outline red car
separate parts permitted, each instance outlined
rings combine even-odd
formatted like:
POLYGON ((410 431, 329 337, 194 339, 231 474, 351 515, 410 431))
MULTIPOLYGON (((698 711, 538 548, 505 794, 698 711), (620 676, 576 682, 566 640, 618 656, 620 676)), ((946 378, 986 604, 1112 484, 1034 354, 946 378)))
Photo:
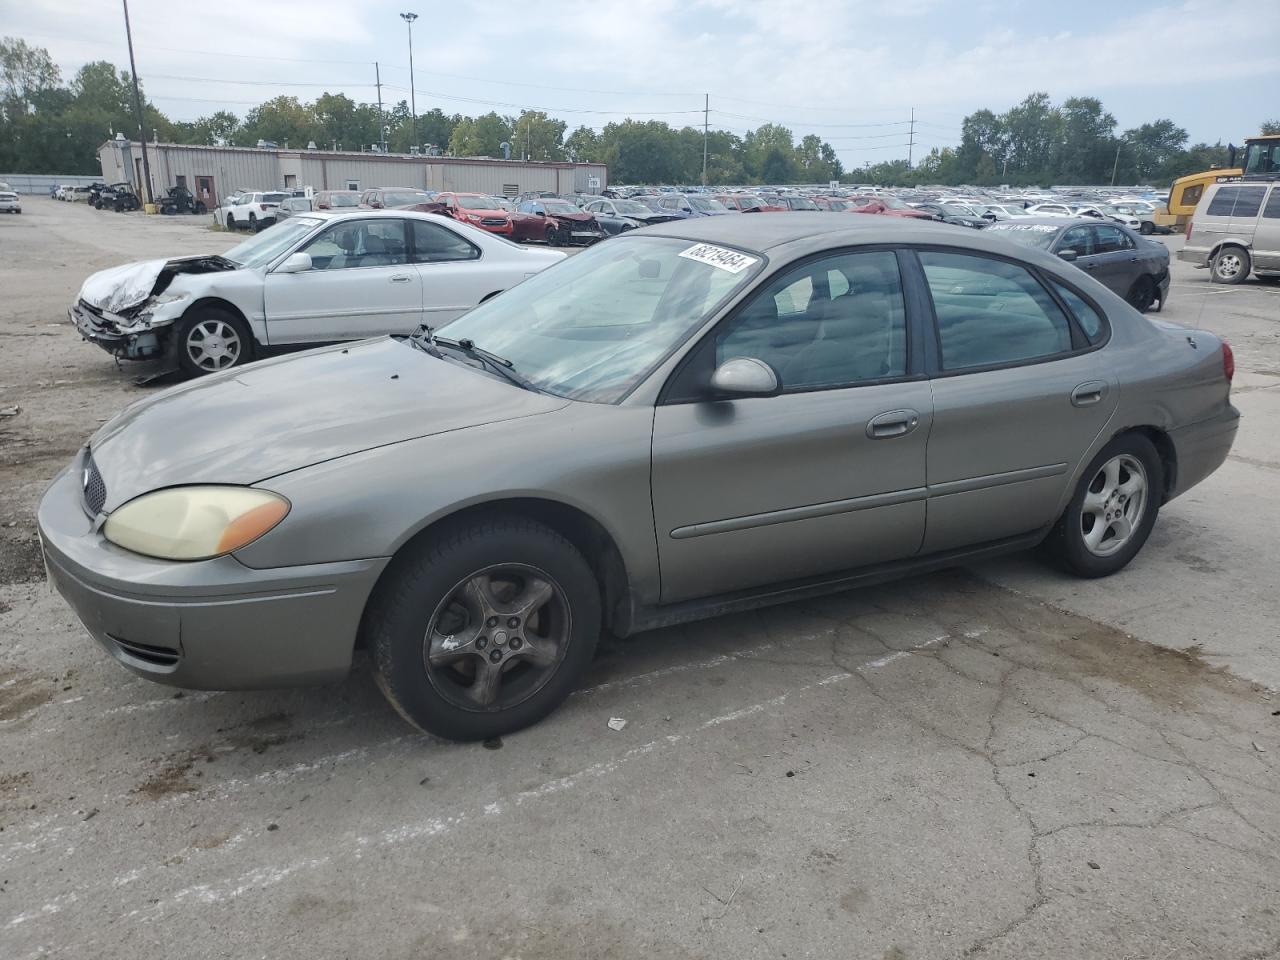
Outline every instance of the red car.
POLYGON ((731 210, 742 212, 779 212, 788 209, 783 206, 771 204, 759 196, 751 194, 726 194, 713 197, 731 210))
POLYGON ((554 245, 575 243, 588 244, 605 238, 606 234, 593 214, 578 207, 570 201, 553 197, 531 199, 521 202, 511 215, 514 227, 512 238, 517 241, 541 241, 554 245))
POLYGON ((841 198, 821 197, 812 197, 813 201, 821 210, 831 212, 842 212, 848 210, 853 204, 849 201, 841 198))
POLYGON ((490 232, 512 238, 514 229, 511 215, 491 196, 473 193, 457 193, 447 192, 436 194, 432 199, 432 203, 442 206, 441 212, 452 218, 490 232))
POLYGON ((845 212, 885 215, 917 219, 934 219, 932 215, 924 211, 918 210, 893 197, 869 197, 852 197, 849 202, 853 205, 848 207, 845 212))

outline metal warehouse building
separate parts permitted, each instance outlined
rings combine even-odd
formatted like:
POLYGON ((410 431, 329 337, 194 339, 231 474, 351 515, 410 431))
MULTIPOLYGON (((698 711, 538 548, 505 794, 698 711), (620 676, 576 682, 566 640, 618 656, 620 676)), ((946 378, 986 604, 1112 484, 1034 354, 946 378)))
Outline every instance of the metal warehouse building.
MULTIPOLYGON (((597 193, 607 185, 607 168, 600 164, 539 162, 478 158, 462 158, 275 148, 221 147, 147 143, 153 196, 161 196, 172 185, 183 184, 212 209, 221 197, 239 189, 260 190, 305 188, 361 190, 376 187, 406 187, 512 196, 527 191, 551 191, 557 193, 597 193)), ((142 194, 143 170, 139 143, 116 139, 105 142, 98 150, 104 183, 128 181, 142 194)))

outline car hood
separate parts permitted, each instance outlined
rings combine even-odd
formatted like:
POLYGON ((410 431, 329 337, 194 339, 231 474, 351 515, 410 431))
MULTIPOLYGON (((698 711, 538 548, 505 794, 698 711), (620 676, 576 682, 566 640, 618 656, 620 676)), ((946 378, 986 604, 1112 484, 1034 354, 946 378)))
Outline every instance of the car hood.
POLYGON ((548 214, 548 217, 558 220, 563 220, 577 222, 585 222, 594 220, 594 214, 583 211, 584 212, 567 213, 556 213, 548 214))
POLYGON ((161 290, 173 276, 182 273, 203 273, 237 269, 237 264, 216 256, 197 255, 179 258, 151 260, 125 264, 94 273, 85 280, 79 292, 79 299, 98 309, 111 313, 120 313, 140 304, 161 290))
POLYGON ((91 453, 107 487, 107 512, 143 493, 169 486, 206 483, 253 484, 287 472, 373 448, 435 434, 551 412, 568 404, 564 399, 524 390, 454 361, 432 357, 405 342, 383 338, 278 358, 202 378, 133 404, 107 423, 90 442, 91 453))

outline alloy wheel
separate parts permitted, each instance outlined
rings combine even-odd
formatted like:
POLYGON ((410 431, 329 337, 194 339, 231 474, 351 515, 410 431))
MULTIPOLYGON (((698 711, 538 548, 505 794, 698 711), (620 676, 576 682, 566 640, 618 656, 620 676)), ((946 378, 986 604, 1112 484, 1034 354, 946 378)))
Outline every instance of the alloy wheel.
POLYGON ((1243 266, 1242 258, 1236 253, 1227 252, 1219 255, 1215 262, 1215 271, 1221 279, 1232 279, 1239 274, 1243 266))
POLYGON ((197 322, 188 333, 185 346, 188 355, 194 365, 207 372, 215 372, 235 365, 242 353, 243 345, 240 335, 232 325, 218 318, 197 322))
POLYGON ((433 614, 424 637, 422 659, 429 680, 438 693, 455 706, 472 711, 496 712, 515 706, 540 690, 557 670, 567 651, 571 628, 571 612, 563 589, 547 573, 529 565, 512 563, 492 566, 476 572, 457 583, 446 595, 433 614))
POLYGON ((1110 556, 1122 549, 1131 540, 1141 523, 1146 510, 1149 487, 1146 470, 1137 458, 1129 454, 1121 454, 1105 462, 1091 480, 1082 504, 1081 517, 1081 534, 1086 550, 1098 557, 1110 556))

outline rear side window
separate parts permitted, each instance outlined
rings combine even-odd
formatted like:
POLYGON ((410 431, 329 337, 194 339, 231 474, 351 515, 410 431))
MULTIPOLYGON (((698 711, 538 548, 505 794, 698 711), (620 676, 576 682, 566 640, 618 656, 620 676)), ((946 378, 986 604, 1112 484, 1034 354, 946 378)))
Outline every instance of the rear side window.
POLYGON ((1280 219, 1280 186, 1272 188, 1270 196, 1263 213, 1264 218, 1280 219))
POLYGON ((1050 295, 1026 269, 1004 261, 961 254, 921 251, 919 256, 933 300, 943 369, 958 370, 1032 360, 1072 351, 1069 321, 1050 295))
POLYGON ((1227 185, 1219 188, 1210 203, 1207 213, 1212 216, 1243 217, 1255 217, 1258 213, 1267 192, 1267 186, 1239 185, 1227 185))
POLYGON ((1102 338, 1104 326, 1102 317, 1095 308, 1069 288, 1056 281, 1052 281, 1054 287, 1067 305, 1091 344, 1099 342, 1102 338))
POLYGON ((448 228, 435 223, 413 220, 412 225, 414 244, 414 252, 413 261, 417 263, 429 263, 473 260, 480 258, 480 250, 467 240, 448 228))
POLYGON ((1127 234, 1117 227, 1109 225, 1100 225, 1092 228, 1096 233, 1097 239, 1095 253, 1104 253, 1115 252, 1133 248, 1134 244, 1127 234))

